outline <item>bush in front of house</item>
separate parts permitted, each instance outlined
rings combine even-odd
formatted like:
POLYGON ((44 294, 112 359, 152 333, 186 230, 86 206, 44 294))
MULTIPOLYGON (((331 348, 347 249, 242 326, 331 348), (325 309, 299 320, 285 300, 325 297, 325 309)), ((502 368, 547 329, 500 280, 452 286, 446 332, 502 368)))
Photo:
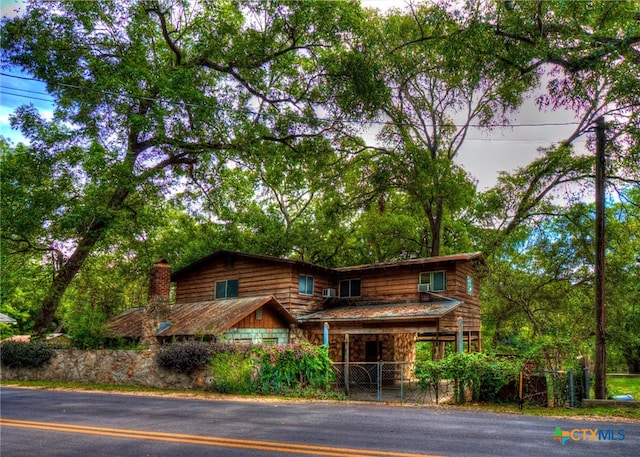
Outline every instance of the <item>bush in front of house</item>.
POLYGON ((487 401, 496 401, 501 390, 515 381, 522 367, 522 360, 503 359, 481 353, 454 353, 438 361, 424 361, 417 364, 415 374, 418 380, 418 385, 424 390, 434 394, 437 402, 439 397, 442 381, 452 381, 454 386, 454 396, 457 402, 461 403, 465 401, 464 391, 471 391, 474 400, 487 401))
POLYGON ((257 353, 259 357, 259 367, 257 383, 257 388, 259 392, 270 394, 299 395, 313 395, 327 388, 332 379, 333 373, 327 348, 323 346, 315 346, 307 343, 296 345, 270 346, 258 348, 257 353))
POLYGON ((166 369, 171 369, 181 373, 190 374, 207 366, 212 354, 211 344, 194 340, 186 340, 172 343, 161 348, 156 355, 156 360, 159 366, 166 369))
POLYGON ((44 366, 50 359, 54 352, 51 346, 45 342, 41 341, 26 342, 14 341, 5 341, 0 347, 0 359, 3 366, 14 368, 38 368, 44 366))
POLYGON ((325 390, 334 378, 328 351, 325 347, 317 347, 307 343, 275 346, 257 345, 236 345, 229 343, 208 343, 192 340, 171 343, 161 348, 156 355, 156 361, 160 367, 188 374, 208 366, 210 371, 210 389, 215 392, 245 394, 253 393, 304 396, 316 396, 325 390))
POLYGON ((212 355, 209 363, 211 380, 210 390, 220 393, 225 393, 244 394, 255 393, 255 385, 257 368, 255 363, 253 354, 254 348, 251 346, 227 344, 223 343, 216 343, 212 345, 212 355))

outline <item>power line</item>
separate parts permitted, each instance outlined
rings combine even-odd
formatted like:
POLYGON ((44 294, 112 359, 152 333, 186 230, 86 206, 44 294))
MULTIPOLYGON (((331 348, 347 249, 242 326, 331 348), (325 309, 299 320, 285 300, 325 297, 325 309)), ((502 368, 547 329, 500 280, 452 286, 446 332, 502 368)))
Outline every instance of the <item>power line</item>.
MULTIPOLYGON (((26 95, 15 93, 8 91, 9 90, 14 90, 39 94, 36 92, 10 88, 0 88, 0 94, 10 95, 11 96, 29 99, 32 100, 36 100, 48 102, 52 102, 53 104, 54 100, 53 99, 49 99, 41 98, 30 95, 26 95)), ((48 95, 46 94, 41 94, 44 95, 48 95)))
MULTIPOLYGON (((119 93, 64 83, 58 83, 59 86, 67 87, 75 89, 91 91, 105 95, 130 98, 132 99, 167 103, 176 106, 207 108, 214 110, 221 110, 222 108, 209 105, 198 104, 185 102, 173 102, 169 100, 153 97, 148 97, 124 93, 119 93)), ((477 128, 522 127, 544 127, 575 126, 580 124, 577 122, 546 122, 544 123, 516 123, 512 124, 508 123, 494 124, 487 126, 479 124, 469 124, 468 127, 477 128)), ((395 123, 391 121, 351 120, 345 120, 344 122, 366 125, 394 125, 395 123)), ((36 82, 40 82, 45 83, 37 78, 14 75, 0 72, 0 76, 36 82)), ((30 99, 53 102, 54 101, 25 95, 6 93, 9 95, 30 99)), ((49 95, 48 93, 32 91, 21 89, 7 88, 13 90, 19 90, 25 92, 41 95, 49 95)), ((290 118, 296 120, 303 120, 307 118, 301 116, 295 116, 288 114, 282 114, 283 117, 290 118)), ((314 120, 318 121, 329 122, 333 122, 336 120, 318 116, 314 120)), ((248 110, 241 110, 248 114, 259 115, 259 112, 248 110)), ((447 126, 464 127, 464 125, 456 124, 449 124, 447 126)))

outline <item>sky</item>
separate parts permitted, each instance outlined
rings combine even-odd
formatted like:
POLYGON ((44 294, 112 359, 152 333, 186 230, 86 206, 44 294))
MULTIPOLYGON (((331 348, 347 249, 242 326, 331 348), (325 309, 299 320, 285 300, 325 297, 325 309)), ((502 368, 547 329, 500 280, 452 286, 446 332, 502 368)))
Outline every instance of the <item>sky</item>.
MULTIPOLYGON (((478 190, 483 191, 495 185, 499 172, 503 171, 510 172, 529 163, 539 157, 538 148, 562 141, 569 136, 576 126, 570 124, 575 121, 573 113, 565 111, 554 111, 542 112, 535 106, 533 94, 511 118, 512 127, 500 128, 490 132, 472 128, 456 160, 478 181, 478 190)), ((47 94, 43 83, 9 76, 0 75, 0 135, 11 139, 14 143, 25 141, 19 132, 12 130, 9 124, 9 117, 19 105, 32 103, 45 118, 51 118, 53 110, 52 98, 47 94)), ((2 16, 12 17, 21 6, 22 0, 0 0, 2 16)), ((370 0, 362 2, 364 6, 372 6, 384 9, 394 6, 403 6, 405 1, 381 0, 370 0)), ((17 76, 30 77, 17 69, 5 70, 1 72, 17 76)), ((574 143, 578 150, 584 148, 585 140, 581 139, 574 143)))

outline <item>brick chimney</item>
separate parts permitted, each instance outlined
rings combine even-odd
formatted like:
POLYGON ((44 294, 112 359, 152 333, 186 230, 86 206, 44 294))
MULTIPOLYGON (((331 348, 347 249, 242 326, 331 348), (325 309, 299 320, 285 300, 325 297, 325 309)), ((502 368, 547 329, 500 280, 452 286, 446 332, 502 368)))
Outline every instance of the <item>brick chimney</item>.
POLYGON ((170 305, 170 293, 171 271, 170 266, 166 259, 160 259, 155 262, 150 271, 149 284, 148 300, 143 319, 142 338, 143 344, 147 344, 151 347, 157 346, 157 340, 155 334, 160 323, 166 321, 169 315, 170 305))

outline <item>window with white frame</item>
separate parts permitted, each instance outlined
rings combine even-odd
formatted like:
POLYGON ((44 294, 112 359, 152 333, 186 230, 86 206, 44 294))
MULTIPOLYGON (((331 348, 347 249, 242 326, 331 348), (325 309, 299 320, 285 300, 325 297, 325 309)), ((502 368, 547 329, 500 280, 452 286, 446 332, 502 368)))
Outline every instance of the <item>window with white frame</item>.
POLYGON ((312 276, 301 274, 299 277, 299 293, 303 295, 314 295, 314 279, 312 276))
POLYGON ((228 280, 216 281, 215 288, 215 299, 233 298, 238 297, 238 279, 228 280))
POLYGON ((346 280, 341 280, 339 283, 339 296, 344 298, 353 297, 361 297, 361 279, 348 279, 346 280))
POLYGON ((420 273, 419 280, 419 285, 428 285, 428 289, 431 291, 444 291, 446 288, 446 271, 437 271, 435 272, 426 272, 420 273))

